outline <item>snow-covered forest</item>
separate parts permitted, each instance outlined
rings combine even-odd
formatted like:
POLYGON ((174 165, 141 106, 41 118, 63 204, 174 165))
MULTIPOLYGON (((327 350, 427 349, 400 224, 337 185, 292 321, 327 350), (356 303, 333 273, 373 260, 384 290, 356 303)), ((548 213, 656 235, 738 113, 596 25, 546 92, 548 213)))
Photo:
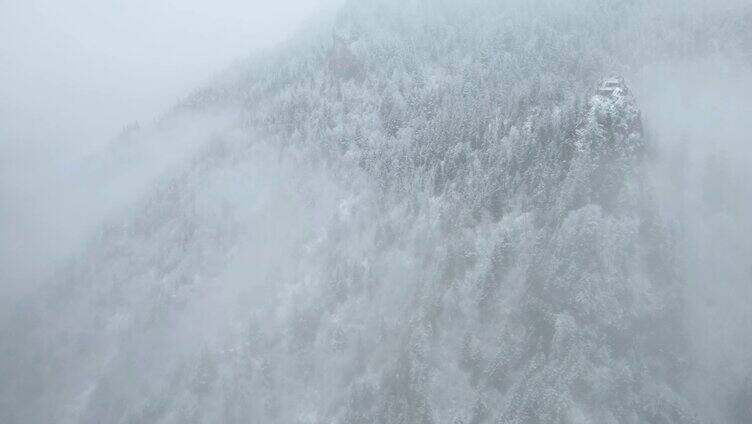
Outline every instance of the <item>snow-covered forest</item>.
POLYGON ((76 181, 99 181, 107 189, 107 207, 98 205, 101 220, 56 271, 0 314, 0 423, 350 423, 460 424, 752 423, 752 184, 752 4, 746 1, 486 0, 349 0, 332 19, 317 19, 283 44, 238 63, 181 100, 152 124, 130 125, 101 152, 82 160, 76 181))

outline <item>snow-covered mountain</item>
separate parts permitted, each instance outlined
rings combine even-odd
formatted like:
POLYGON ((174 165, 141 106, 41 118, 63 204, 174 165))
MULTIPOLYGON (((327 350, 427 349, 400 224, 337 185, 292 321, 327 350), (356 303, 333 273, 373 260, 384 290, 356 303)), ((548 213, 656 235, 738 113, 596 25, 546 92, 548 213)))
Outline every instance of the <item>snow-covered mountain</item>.
MULTIPOLYGON (((0 421, 10 423, 247 423, 690 423, 708 420, 708 412, 694 403, 701 390, 687 388, 696 365, 686 331, 684 280, 676 245, 680 227, 661 207, 648 169, 655 152, 629 81, 646 64, 721 51, 750 63, 752 8, 739 3, 701 14, 694 2, 661 4, 644 1, 379 1, 349 1, 333 25, 310 29, 288 43, 228 72, 218 82, 187 97, 156 125, 133 131, 117 143, 109 160, 143 160, 123 153, 133 145, 187 141, 189 155, 150 175, 148 190, 112 215, 82 251, 38 295, 18 307, 0 334, 0 421), (612 74, 626 77, 617 90, 602 89, 612 74), (202 122, 200 131, 182 131, 188 122, 202 122)), ((752 383, 728 388, 727 403, 713 406, 715 415, 740 424, 749 418, 752 383)))

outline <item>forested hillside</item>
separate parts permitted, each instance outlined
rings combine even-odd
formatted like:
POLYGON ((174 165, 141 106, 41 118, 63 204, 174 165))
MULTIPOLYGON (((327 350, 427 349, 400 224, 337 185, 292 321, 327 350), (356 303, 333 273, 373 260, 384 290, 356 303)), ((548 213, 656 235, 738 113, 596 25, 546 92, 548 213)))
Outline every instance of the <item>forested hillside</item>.
MULTIPOLYGON (((660 208, 648 169, 655 154, 638 98, 629 92, 596 95, 601 80, 616 74, 631 79, 648 63, 721 53, 746 63, 752 61, 752 6, 728 2, 709 13, 696 2, 600 1, 378 1, 348 1, 332 24, 316 25, 273 51, 253 57, 179 103, 158 124, 130 133, 128 143, 155 142, 170 128, 200 116, 224 115, 191 159, 170 168, 142 197, 116 214, 37 297, 19 306, 2 330, 0 354, 0 422, 181 423, 694 423, 708 419, 692 402, 698 391, 687 387, 695 363, 688 352, 683 282, 676 245, 680 227, 660 208)), ((715 414, 735 423, 747 422, 752 387, 730 387, 727 403, 715 405, 715 414)))

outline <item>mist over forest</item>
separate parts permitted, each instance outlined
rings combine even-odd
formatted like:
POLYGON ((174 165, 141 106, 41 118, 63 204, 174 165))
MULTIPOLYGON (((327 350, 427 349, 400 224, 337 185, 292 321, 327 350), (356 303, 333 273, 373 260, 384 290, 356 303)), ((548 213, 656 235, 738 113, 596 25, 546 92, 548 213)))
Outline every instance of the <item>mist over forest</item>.
POLYGON ((59 21, 84 27, 59 50, 43 28, 54 7, 39 0, 35 8, 1 4, 8 17, 0 38, 0 212, 0 423, 449 423, 453 424, 752 423, 752 3, 744 0, 504 0, 353 0, 310 3, 288 0, 276 7, 225 1, 213 7, 191 1, 182 6, 155 3, 140 10, 98 5, 86 21, 84 0, 64 8, 59 21))

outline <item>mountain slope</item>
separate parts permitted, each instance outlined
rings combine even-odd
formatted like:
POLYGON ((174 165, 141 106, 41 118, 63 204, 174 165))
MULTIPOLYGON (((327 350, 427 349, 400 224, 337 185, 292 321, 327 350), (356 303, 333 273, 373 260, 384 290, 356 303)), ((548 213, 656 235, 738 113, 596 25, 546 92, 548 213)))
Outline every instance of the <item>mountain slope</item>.
MULTIPOLYGON (((672 228, 658 212, 644 168, 651 142, 642 131, 637 101, 630 96, 595 96, 596 83, 610 72, 622 72, 662 54, 686 54, 674 48, 688 33, 672 10, 642 2, 468 2, 348 2, 333 28, 293 42, 180 103, 162 125, 185 114, 230 110, 234 124, 217 128, 196 155, 157 182, 147 195, 112 219, 78 259, 61 272, 41 299, 19 308, 18 317, 4 329, 1 369, 8 378, 0 385, 2 422, 94 422, 590 423, 684 423, 699 420, 683 393, 688 368, 682 319, 681 281, 675 266, 672 228), (648 17, 651 13, 666 24, 664 41, 650 48, 648 17)), ((752 38, 744 26, 750 8, 706 18, 691 54, 715 47, 713 40, 734 40, 724 48, 742 51, 752 38)))

